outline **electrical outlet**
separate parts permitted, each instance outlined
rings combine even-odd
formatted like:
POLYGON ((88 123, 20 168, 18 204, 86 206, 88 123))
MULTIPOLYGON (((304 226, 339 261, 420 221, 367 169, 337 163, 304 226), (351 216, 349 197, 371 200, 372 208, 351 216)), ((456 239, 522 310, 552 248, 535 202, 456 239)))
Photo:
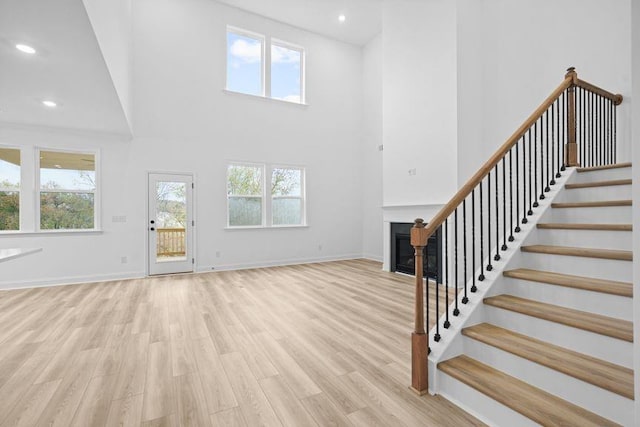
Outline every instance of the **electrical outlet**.
POLYGON ((215 254, 216 258, 220 258, 221 254, 221 253, 220 251, 216 251, 215 254))
POLYGON ((415 176, 416 174, 416 168, 411 168, 413 169, 409 169, 408 172, 409 176, 415 176))
POLYGON ((323 247, 324 246, 320 244, 319 246, 318 244, 318 251, 322 251, 323 247))
POLYGON ((121 259, 121 264, 127 264, 128 262, 128 258, 126 256, 122 256, 121 259))
POLYGON ((378 145, 378 151, 383 151, 384 148, 383 145, 378 145))

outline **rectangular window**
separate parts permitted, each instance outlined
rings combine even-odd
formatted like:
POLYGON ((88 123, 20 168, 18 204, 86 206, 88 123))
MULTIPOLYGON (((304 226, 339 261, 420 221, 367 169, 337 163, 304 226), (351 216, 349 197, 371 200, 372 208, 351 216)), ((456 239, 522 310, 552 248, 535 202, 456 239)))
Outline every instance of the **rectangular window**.
POLYGON ((16 231, 20 230, 20 192, 21 170, 20 149, 0 148, 0 231, 16 231))
POLYGON ((282 43, 273 41, 271 47, 271 98, 297 103, 302 103, 302 77, 303 73, 302 60, 302 49, 293 47, 282 43))
POLYGON ((253 95, 264 96, 264 63, 263 59, 264 53, 264 37, 239 30, 231 29, 227 29, 227 90, 253 95))
POLYGON ((79 230, 96 228, 96 211, 95 207, 96 195, 96 156, 92 153, 81 153, 50 151, 39 151, 40 198, 39 223, 41 230, 79 230))
POLYGON ((247 94, 254 95, 296 103, 304 103, 304 49, 286 42, 275 40, 270 37, 231 27, 227 27, 227 90, 247 94))
POLYGON ((295 168, 273 167, 271 176, 272 220, 272 225, 304 225, 304 215, 303 174, 303 169, 299 168, 295 168))
POLYGON ((260 164, 229 164, 227 172, 228 227, 301 226, 306 224, 305 215, 305 180, 304 167, 285 167, 260 164), (271 193, 266 193, 269 188, 271 193))
POLYGON ((259 226, 263 225, 263 199, 264 187, 263 182, 264 170, 263 166, 235 164, 228 165, 227 178, 228 218, 228 226, 232 227, 237 226, 259 226))

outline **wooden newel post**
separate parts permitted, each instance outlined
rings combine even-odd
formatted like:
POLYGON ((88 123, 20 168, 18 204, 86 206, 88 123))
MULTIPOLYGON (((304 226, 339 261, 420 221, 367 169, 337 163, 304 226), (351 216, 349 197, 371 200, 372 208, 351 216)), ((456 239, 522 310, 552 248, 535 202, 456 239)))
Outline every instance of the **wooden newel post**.
POLYGON ((576 101, 575 84, 577 81, 578 77, 574 67, 570 67, 567 71, 565 78, 572 77, 574 84, 568 88, 568 103, 567 120, 568 134, 567 136, 568 140, 565 149, 565 164, 568 166, 578 166, 577 144, 576 137, 576 101))
POLYGON ((424 310, 424 295, 423 264, 423 252, 427 245, 428 237, 426 234, 425 225, 423 219, 417 218, 411 230, 411 244, 415 250, 415 312, 414 331, 412 334, 412 382, 411 389, 421 395, 427 393, 428 389, 428 336, 425 331, 424 310))

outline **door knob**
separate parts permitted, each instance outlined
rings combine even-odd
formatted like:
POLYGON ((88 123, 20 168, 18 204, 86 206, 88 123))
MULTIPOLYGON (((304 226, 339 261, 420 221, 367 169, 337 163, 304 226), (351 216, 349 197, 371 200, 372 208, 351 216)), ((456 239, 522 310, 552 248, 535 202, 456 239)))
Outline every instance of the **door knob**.
POLYGON ((155 228, 153 227, 150 228, 151 231, 155 231, 155 228))
POLYGON ((155 224, 155 221, 153 220, 150 221, 151 224, 155 224))

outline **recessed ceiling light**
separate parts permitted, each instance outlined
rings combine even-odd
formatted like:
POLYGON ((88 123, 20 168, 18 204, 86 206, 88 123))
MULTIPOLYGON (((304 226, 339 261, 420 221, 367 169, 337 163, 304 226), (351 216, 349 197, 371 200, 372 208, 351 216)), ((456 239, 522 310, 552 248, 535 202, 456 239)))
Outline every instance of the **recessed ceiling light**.
POLYGON ((339 22, 345 22, 346 20, 346 16, 344 14, 340 14, 338 17, 339 22))
POLYGON ((25 53, 30 54, 35 54, 36 52, 36 50, 32 47, 27 45, 21 44, 17 44, 15 47, 19 50, 25 53))
POLYGON ((48 100, 44 100, 43 99, 42 104, 48 107, 53 108, 57 106, 57 103, 53 101, 48 100))

